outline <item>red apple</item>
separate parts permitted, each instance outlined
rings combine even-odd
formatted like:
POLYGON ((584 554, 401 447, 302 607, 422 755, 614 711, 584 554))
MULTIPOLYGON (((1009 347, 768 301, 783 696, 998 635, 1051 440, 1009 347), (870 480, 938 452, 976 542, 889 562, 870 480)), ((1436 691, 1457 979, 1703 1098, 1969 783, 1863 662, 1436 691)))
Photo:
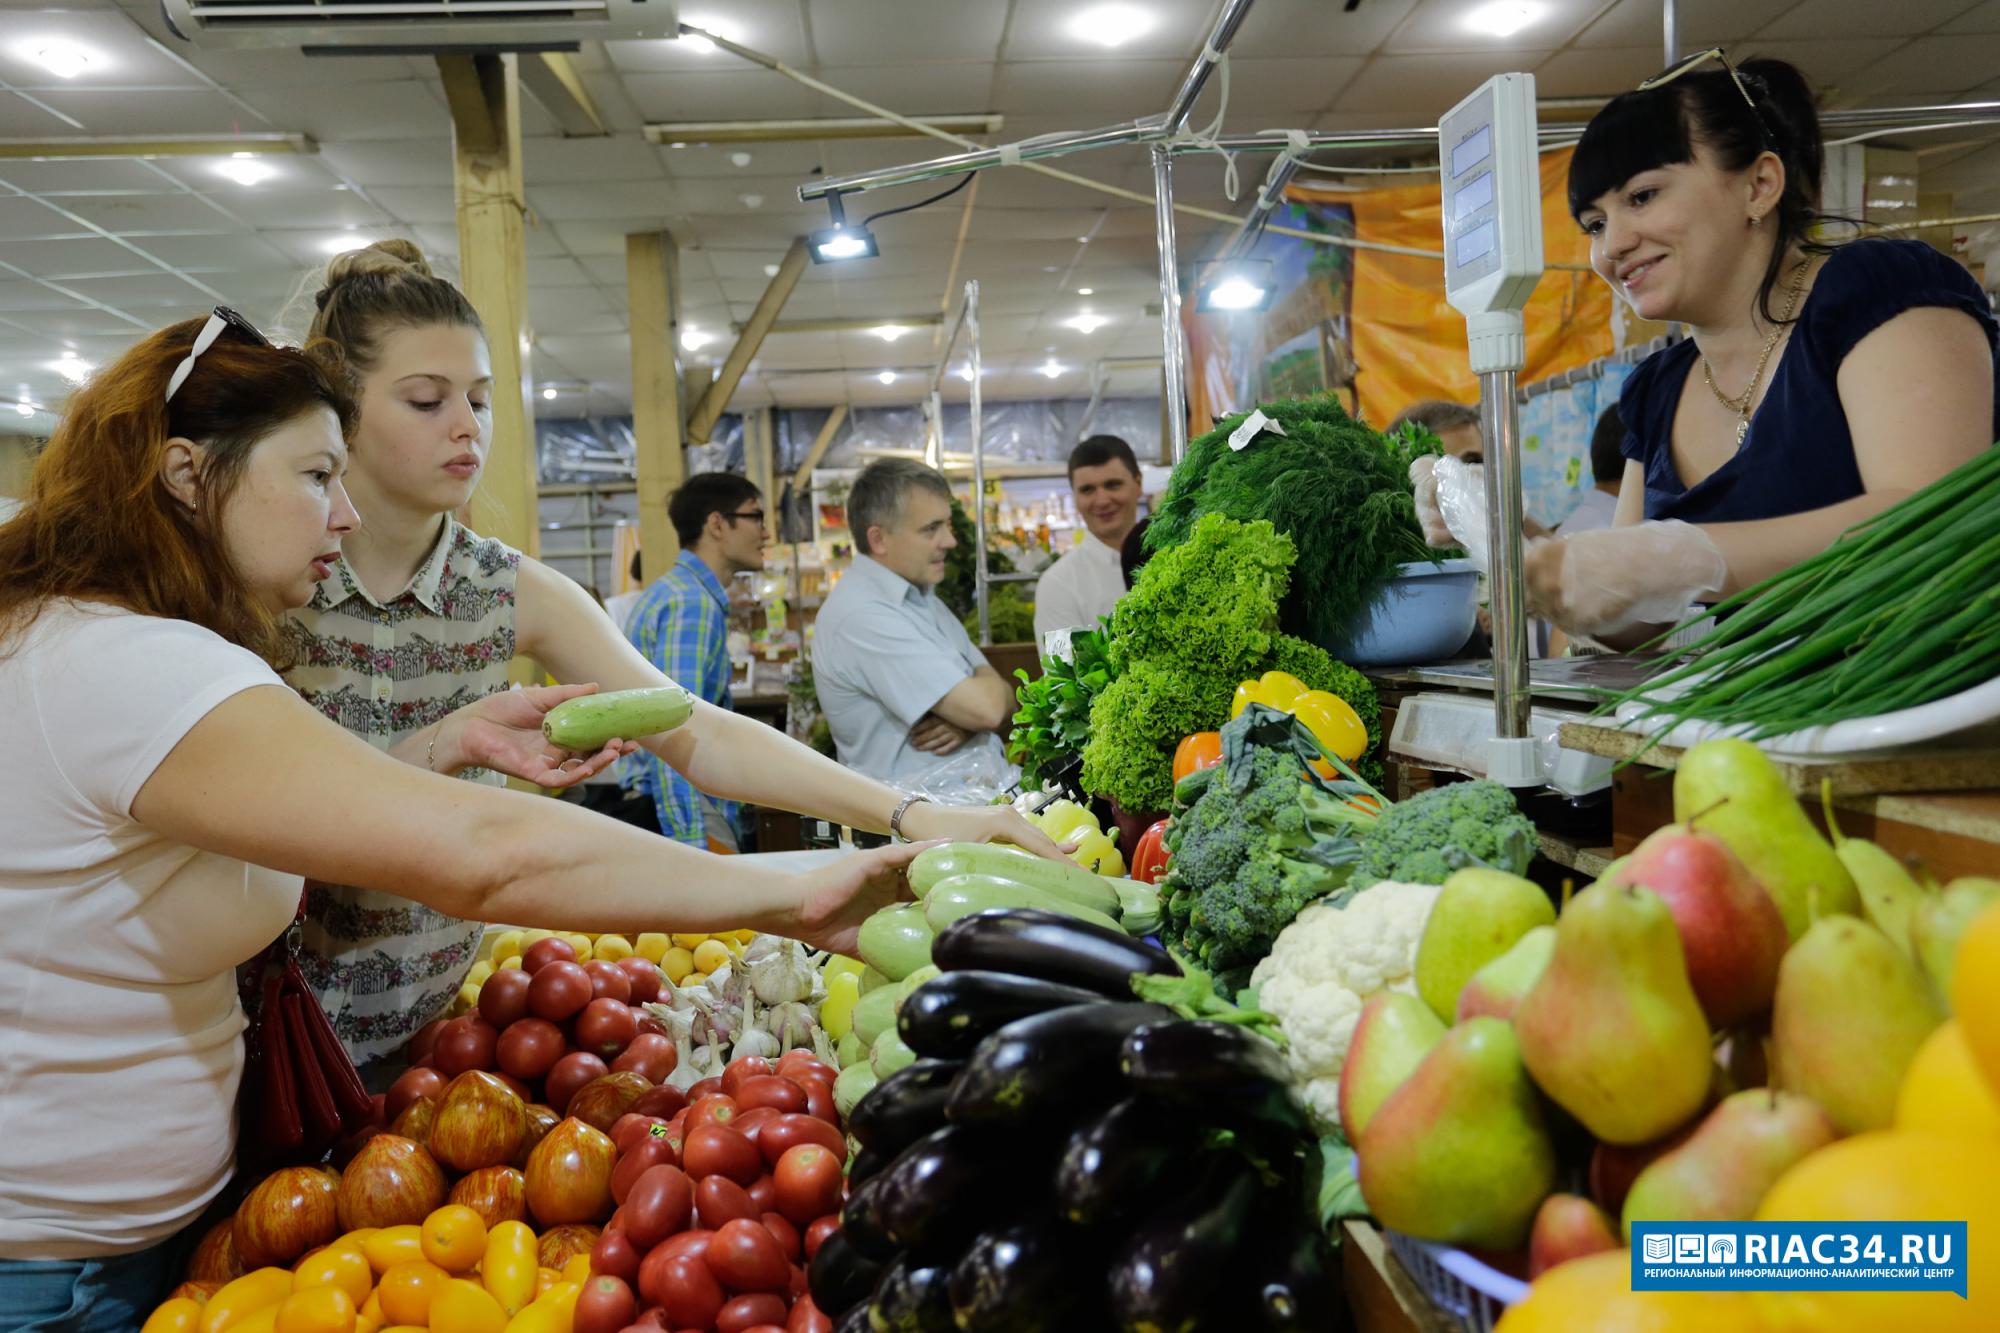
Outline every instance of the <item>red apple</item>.
POLYGON ((1558 1264, 1599 1252, 1623 1248, 1618 1223, 1589 1199, 1574 1194, 1556 1193, 1544 1200, 1535 1217, 1529 1243, 1528 1276, 1532 1279, 1558 1264))
POLYGON ((370 1138, 343 1172, 338 1189, 338 1216, 342 1231, 419 1223, 444 1202, 447 1194, 445 1176, 435 1160, 417 1143, 390 1133, 370 1138))
POLYGON ((313 1167, 290 1167, 273 1172, 256 1186, 237 1209, 232 1227, 235 1250, 248 1267, 289 1266, 309 1249, 332 1242, 340 1233, 336 1180, 326 1172, 313 1167))

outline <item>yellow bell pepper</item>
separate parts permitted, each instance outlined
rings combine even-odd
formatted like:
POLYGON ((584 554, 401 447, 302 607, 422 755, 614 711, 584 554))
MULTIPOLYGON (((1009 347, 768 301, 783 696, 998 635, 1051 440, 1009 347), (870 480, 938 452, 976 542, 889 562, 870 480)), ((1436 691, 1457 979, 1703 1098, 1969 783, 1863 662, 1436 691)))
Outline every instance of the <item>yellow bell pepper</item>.
MULTIPOLYGON (((1307 689, 1296 677, 1282 671, 1270 671, 1257 680, 1241 682, 1232 701, 1231 718, 1238 716, 1250 703, 1260 703, 1298 718, 1326 749, 1351 764, 1367 750, 1367 728, 1349 703, 1328 691, 1307 689)), ((1333 776, 1330 764, 1316 763, 1313 767, 1325 777, 1333 776)))
POLYGON ((835 972, 829 965, 825 982, 826 992, 820 1007, 819 1022, 828 1037, 836 1041, 845 1036, 852 1026, 852 1013, 859 996, 860 974, 846 971, 835 972))
POLYGON ((1049 803, 1029 821, 1059 845, 1074 843, 1077 849, 1069 855, 1074 862, 1101 875, 1122 876, 1126 868, 1112 835, 1103 830, 1092 813, 1075 802, 1061 799, 1049 803))
POLYGON ((1291 712, 1293 703, 1308 691, 1306 685, 1296 677, 1286 672, 1274 670, 1265 672, 1258 680, 1241 682, 1233 696, 1230 715, 1233 720, 1251 703, 1261 703, 1282 712, 1291 712))

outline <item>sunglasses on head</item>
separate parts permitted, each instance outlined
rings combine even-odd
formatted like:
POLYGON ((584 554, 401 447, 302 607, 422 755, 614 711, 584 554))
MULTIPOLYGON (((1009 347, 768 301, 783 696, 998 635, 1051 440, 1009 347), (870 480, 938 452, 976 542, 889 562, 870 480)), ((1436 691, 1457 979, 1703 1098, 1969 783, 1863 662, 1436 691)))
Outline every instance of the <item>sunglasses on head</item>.
POLYGON ((176 368, 169 380, 164 400, 169 403, 192 372, 199 356, 210 349, 225 330, 232 330, 254 345, 269 348, 273 346, 269 339, 247 319, 229 307, 218 305, 197 335, 189 353, 176 368))
POLYGON ((1732 83, 1751 111, 1758 125, 1761 138, 1766 148, 1775 151, 1775 142, 1768 125, 1749 88, 1721 47, 1713 47, 1690 55, 1662 72, 1637 84, 1637 91, 1653 91, 1699 69, 1711 61, 1721 64, 1732 83))

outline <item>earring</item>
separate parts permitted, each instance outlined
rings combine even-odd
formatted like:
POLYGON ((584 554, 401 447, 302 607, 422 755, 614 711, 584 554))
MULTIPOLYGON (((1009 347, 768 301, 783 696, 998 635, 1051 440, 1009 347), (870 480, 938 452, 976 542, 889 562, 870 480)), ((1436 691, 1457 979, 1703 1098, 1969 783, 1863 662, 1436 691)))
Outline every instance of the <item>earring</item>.
POLYGON ((1761 216, 1757 215, 1751 215, 1748 220, 1748 225, 1754 229, 1759 227, 1761 223, 1761 216))

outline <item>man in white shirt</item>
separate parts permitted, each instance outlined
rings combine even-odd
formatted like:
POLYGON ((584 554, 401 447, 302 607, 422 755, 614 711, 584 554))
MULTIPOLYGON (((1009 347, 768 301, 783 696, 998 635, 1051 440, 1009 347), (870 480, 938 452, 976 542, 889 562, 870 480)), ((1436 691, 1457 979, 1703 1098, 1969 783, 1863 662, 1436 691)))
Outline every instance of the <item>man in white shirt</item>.
POLYGON ((952 493, 942 474, 911 460, 887 459, 871 464, 854 482, 847 501, 847 520, 858 546, 855 560, 828 596, 814 626, 812 653, 816 690, 842 765, 907 791, 959 751, 977 747, 989 750, 997 767, 1006 767, 1002 737, 1016 708, 1014 689, 989 664, 935 590, 945 573, 945 555, 957 544, 950 531, 952 493))
POLYGON ((1586 530, 1607 528, 1613 525, 1620 495, 1625 463, 1622 444, 1626 433, 1616 407, 1613 403, 1600 417, 1594 429, 1591 445, 1591 462, 1594 487, 1557 527, 1557 535, 1568 536, 1586 530))
POLYGON ((1141 494, 1141 469, 1128 442, 1112 435, 1096 435, 1077 445, 1068 459, 1068 474, 1075 506, 1087 529, 1086 537, 1044 572, 1036 585, 1034 622, 1038 643, 1049 630, 1095 625, 1099 617, 1108 615, 1126 590, 1120 560, 1120 548, 1138 521, 1137 509, 1141 494))

